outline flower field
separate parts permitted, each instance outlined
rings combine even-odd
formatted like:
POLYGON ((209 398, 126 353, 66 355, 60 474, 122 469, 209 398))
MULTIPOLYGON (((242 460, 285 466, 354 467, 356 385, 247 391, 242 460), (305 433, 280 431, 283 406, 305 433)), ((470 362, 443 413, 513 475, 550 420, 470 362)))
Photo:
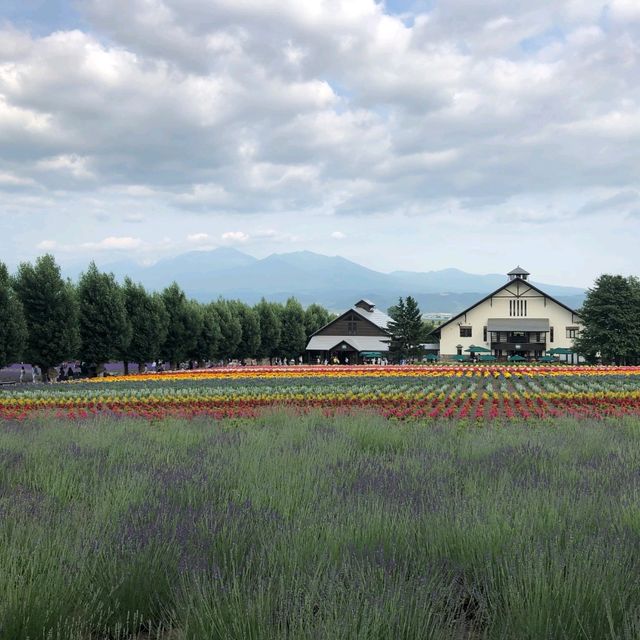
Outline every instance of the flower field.
POLYGON ((24 385, 0 391, 0 419, 21 420, 35 413, 52 412, 59 417, 78 419, 100 414, 151 419, 206 416, 217 418, 254 417, 266 408, 289 407, 302 412, 318 408, 332 414, 367 408, 389 418, 426 420, 443 419, 490 421, 506 419, 600 418, 640 415, 640 367, 496 366, 437 365, 426 367, 397 366, 383 367, 364 366, 320 367, 315 366, 226 368, 114 377, 44 386, 24 385))

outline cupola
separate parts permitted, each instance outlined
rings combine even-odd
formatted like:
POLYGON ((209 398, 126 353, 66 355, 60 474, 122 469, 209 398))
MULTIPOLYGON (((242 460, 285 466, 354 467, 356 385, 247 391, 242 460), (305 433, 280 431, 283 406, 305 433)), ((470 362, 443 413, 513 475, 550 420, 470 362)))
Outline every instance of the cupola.
POLYGON ((527 280, 530 273, 525 270, 519 266, 508 273, 509 280, 519 279, 520 280, 527 280))

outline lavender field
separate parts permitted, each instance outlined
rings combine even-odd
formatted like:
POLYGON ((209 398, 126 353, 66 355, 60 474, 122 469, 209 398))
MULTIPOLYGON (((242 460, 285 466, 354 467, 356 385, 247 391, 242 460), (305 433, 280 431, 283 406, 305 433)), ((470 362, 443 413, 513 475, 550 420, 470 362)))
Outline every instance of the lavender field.
POLYGON ((638 638, 640 634, 640 434, 637 421, 525 423, 483 429, 461 423, 428 426, 390 422, 368 413, 341 418, 282 413, 269 414, 251 422, 171 421, 148 422, 107 418, 77 423, 42 419, 0 426, 0 640, 141 638, 190 639, 449 639, 638 638))

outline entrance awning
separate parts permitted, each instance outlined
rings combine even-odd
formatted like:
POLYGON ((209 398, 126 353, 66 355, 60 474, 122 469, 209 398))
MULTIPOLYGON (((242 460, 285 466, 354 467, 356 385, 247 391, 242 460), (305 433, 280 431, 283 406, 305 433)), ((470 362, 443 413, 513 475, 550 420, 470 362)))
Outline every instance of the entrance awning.
POLYGON ((490 332, 549 332, 549 319, 522 318, 518 319, 512 318, 506 318, 504 319, 489 319, 487 323, 487 330, 490 332))

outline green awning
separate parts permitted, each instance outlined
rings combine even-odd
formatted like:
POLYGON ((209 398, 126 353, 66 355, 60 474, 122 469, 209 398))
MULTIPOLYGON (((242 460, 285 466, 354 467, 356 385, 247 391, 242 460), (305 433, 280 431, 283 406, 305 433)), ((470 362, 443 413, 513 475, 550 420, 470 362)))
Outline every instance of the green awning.
POLYGON ((490 349, 480 346, 472 345, 467 349, 466 348, 465 352, 476 353, 490 353, 490 349))
POLYGON ((380 352, 360 352, 360 356, 366 358, 377 358, 382 357, 382 353, 380 352))
POLYGON ((538 361, 543 362, 556 362, 556 358, 555 357, 551 355, 546 355, 548 356, 544 356, 538 361))
POLYGON ((468 361, 468 358, 462 355, 454 355, 453 357, 452 355, 452 360, 460 362, 467 361, 468 361))
POLYGON ((557 347, 559 348, 554 348, 548 351, 549 354, 562 355, 569 355, 575 353, 572 349, 567 348, 563 348, 557 347))
POLYGON ((493 361, 497 360, 495 356, 490 354, 487 354, 479 356, 479 361, 484 362, 493 361))
POLYGON ((510 357, 509 356, 509 361, 513 362, 516 361, 520 362, 521 361, 526 361, 526 358, 517 354, 510 357))
POLYGON ((438 360, 438 356, 434 354, 429 354, 425 356, 426 361, 427 360, 434 361, 438 360))

